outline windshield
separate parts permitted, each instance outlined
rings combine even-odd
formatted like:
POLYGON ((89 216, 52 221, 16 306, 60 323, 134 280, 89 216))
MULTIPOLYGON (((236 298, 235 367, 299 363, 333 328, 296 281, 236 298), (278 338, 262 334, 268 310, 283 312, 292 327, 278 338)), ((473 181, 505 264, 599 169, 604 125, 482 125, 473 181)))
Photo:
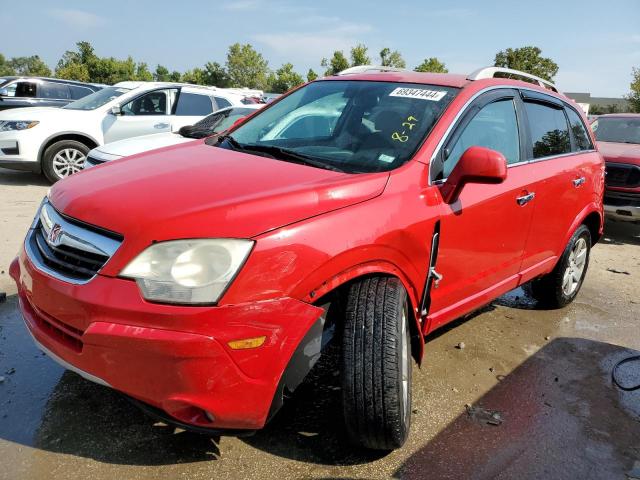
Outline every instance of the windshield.
POLYGON ((220 143, 221 147, 268 155, 281 160, 294 161, 319 167, 356 173, 384 171, 396 168, 411 158, 458 90, 454 88, 431 85, 387 82, 338 80, 314 82, 294 92, 271 107, 253 117, 234 131, 231 137, 220 143))
POLYGON ((108 87, 82 98, 71 103, 61 108, 77 110, 93 110, 102 106, 114 99, 130 91, 128 88, 116 87, 108 87))
POLYGON ((640 144, 640 117, 635 118, 631 117, 601 117, 592 123, 592 128, 598 141, 608 142, 625 143, 640 144))

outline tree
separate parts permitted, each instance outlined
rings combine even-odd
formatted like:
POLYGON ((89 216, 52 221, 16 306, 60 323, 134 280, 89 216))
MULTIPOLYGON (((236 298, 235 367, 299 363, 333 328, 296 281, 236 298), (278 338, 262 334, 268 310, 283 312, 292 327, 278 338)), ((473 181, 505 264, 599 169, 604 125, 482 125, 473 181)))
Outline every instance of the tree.
POLYGON ((632 81, 630 85, 630 93, 625 97, 629 102, 632 111, 640 114, 640 68, 632 68, 632 81))
POLYGON ((285 63, 274 73, 270 77, 269 91, 276 93, 283 93, 305 82, 303 77, 294 71, 292 63, 285 63))
POLYGON ((351 62, 351 66, 367 65, 371 64, 371 58, 367 55, 368 49, 364 44, 359 44, 354 47, 352 47, 350 52, 351 62))
POLYGON ((224 88, 229 86, 230 80, 227 72, 224 67, 217 62, 207 62, 204 67, 205 81, 207 85, 215 86, 220 88, 224 88))
POLYGON ((206 75, 204 70, 196 67, 196 68, 186 71, 182 74, 181 81, 185 83, 200 85, 206 85, 206 75))
POLYGON ((424 59, 422 63, 415 68, 414 71, 419 72, 444 73, 448 73, 445 63, 440 61, 437 57, 431 57, 427 59, 424 59))
POLYGON ((552 81, 558 71, 558 66, 553 60, 541 56, 542 51, 538 47, 528 46, 514 49, 509 48, 496 54, 494 64, 497 67, 503 67, 518 70, 532 74, 547 80, 552 81))
POLYGON ((139 62, 136 67, 136 72, 135 79, 139 81, 153 81, 153 74, 149 71, 147 63, 143 62, 139 62))
POLYGON ((42 61, 38 55, 34 55, 29 57, 13 57, 8 63, 15 73, 16 75, 33 76, 39 76, 50 77, 52 73, 49 67, 42 61))
POLYGON ((406 68, 406 63, 401 54, 397 50, 393 51, 386 47, 381 50, 379 54, 380 58, 380 65, 383 66, 398 68, 406 68))
POLYGON ((321 64, 322 67, 326 68, 324 76, 329 76, 334 75, 345 69, 349 68, 349 63, 347 59, 342 51, 334 51, 332 58, 329 61, 325 58, 322 59, 321 64))
POLYGON ((267 88, 267 82, 269 74, 268 62, 249 44, 242 45, 237 42, 229 47, 227 56, 226 69, 229 80, 229 86, 234 87, 245 87, 259 89, 263 90, 267 88))
POLYGON ((8 76, 15 75, 15 72, 9 63, 1 53, 0 55, 0 75, 3 76, 8 76))
POLYGON ((310 82, 315 80, 318 78, 318 74, 312 69, 309 69, 307 73, 307 81, 310 82))
POLYGON ((155 81, 164 82, 169 81, 170 72, 167 68, 161 65, 157 65, 155 70, 153 74, 153 78, 155 81))

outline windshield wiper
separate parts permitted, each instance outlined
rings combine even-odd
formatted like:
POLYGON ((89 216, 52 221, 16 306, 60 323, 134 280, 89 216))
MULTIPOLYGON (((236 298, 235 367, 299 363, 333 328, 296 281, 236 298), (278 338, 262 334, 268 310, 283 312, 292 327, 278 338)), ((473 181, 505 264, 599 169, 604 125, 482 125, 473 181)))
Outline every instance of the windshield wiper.
POLYGON ((336 166, 330 164, 323 161, 317 160, 312 157, 302 154, 290 149, 269 145, 245 144, 238 144, 243 151, 251 151, 268 154, 274 158, 295 163, 343 173, 347 172, 345 170, 336 166))

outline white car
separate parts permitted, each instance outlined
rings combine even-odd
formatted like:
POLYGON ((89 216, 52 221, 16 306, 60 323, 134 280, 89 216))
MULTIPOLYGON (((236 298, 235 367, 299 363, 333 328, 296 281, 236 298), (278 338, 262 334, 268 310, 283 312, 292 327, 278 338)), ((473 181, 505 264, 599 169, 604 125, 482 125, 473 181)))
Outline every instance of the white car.
POLYGON ((203 138, 225 131, 238 120, 251 114, 256 110, 264 106, 264 104, 247 104, 247 105, 223 108, 202 119, 193 125, 181 127, 177 132, 152 134, 130 138, 110 143, 97 147, 90 151, 86 157, 84 168, 85 169, 110 161, 151 150, 187 142, 194 139, 203 138))
POLYGON ((60 108, 45 107, 18 108, 0 112, 0 167, 38 172, 42 172, 52 183, 82 169, 88 151, 103 144, 132 137, 154 133, 177 131, 182 126, 192 124, 222 107, 243 106, 244 94, 235 91, 176 83, 154 82, 120 82, 60 108))

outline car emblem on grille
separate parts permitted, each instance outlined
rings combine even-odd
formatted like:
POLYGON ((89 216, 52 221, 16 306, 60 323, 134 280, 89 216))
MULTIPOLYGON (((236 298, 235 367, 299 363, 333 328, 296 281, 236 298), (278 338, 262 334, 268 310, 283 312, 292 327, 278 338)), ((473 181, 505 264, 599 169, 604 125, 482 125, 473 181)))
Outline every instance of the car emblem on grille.
POLYGON ((63 232, 62 229, 61 225, 60 225, 56 223, 51 229, 49 232, 48 236, 48 240, 50 244, 57 245, 63 232))

